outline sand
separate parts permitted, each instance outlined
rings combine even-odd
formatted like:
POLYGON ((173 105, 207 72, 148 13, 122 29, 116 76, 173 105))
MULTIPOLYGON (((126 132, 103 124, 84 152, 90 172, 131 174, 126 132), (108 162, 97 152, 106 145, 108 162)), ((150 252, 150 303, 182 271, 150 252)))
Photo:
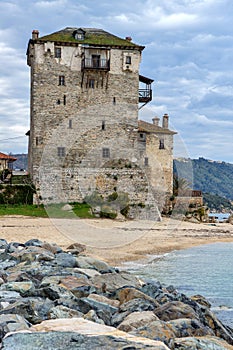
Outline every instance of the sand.
POLYGON ((226 223, 218 223, 214 224, 206 223, 192 223, 174 219, 163 218, 162 222, 142 221, 115 221, 104 219, 59 219, 37 218, 17 216, 4 216, 0 218, 0 237, 10 242, 14 241, 23 243, 32 238, 37 238, 43 241, 56 243, 65 249, 72 243, 77 242, 87 245, 85 254, 93 256, 103 260, 114 266, 120 266, 123 262, 145 259, 150 255, 159 255, 174 250, 178 250, 204 244, 216 242, 233 242, 233 225, 226 223))

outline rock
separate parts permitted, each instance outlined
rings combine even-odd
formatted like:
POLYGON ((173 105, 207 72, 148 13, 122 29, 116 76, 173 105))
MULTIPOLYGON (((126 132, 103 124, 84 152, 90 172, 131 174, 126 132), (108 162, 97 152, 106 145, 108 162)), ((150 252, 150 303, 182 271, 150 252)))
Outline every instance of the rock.
POLYGON ((111 325, 111 321, 112 315, 118 311, 118 309, 106 303, 100 302, 95 300, 91 298, 82 298, 77 301, 80 311, 84 313, 85 314, 89 312, 90 310, 94 310, 99 318, 103 320, 105 324, 110 325, 111 325))
POLYGON ((85 256, 78 256, 77 259, 76 257, 77 267, 87 269, 94 269, 100 272, 101 273, 106 273, 113 272, 114 270, 114 269, 104 262, 91 257, 85 256))
POLYGON ((62 298, 67 298, 71 299, 71 300, 75 298, 73 293, 71 292, 67 289, 58 285, 52 284, 48 286, 43 288, 41 295, 42 296, 48 297, 49 299, 54 300, 62 298))
POLYGON ((12 253, 12 256, 21 262, 26 261, 31 262, 36 260, 39 261, 45 260, 46 261, 50 261, 54 259, 54 254, 51 252, 43 248, 36 246, 28 246, 21 250, 16 252, 12 253))
POLYGON ((195 319, 178 319, 166 322, 166 325, 171 328, 175 335, 175 337, 179 338, 192 336, 193 337, 199 336, 214 335, 214 333, 209 327, 205 326, 199 321, 195 319))
POLYGON ((90 268, 86 269, 87 268, 75 268, 74 271, 75 272, 81 273, 82 274, 89 278, 96 277, 94 276, 99 276, 102 274, 96 270, 94 270, 90 268))
POLYGON ((161 306, 154 310, 155 315, 159 317, 159 319, 163 320, 164 321, 168 321, 176 319, 183 318, 198 319, 198 316, 194 310, 188 305, 178 301, 172 301, 174 302, 169 302, 161 306))
POLYGON ((131 331, 131 334, 138 336, 145 337, 150 339, 154 339, 159 340, 163 342, 168 346, 170 350, 171 348, 172 350, 173 338, 175 338, 175 334, 169 325, 166 324, 166 322, 160 320, 156 320, 139 328, 133 331, 131 331))
POLYGON ((74 243, 70 245, 66 248, 67 251, 73 253, 71 254, 75 254, 78 255, 86 250, 86 246, 83 244, 78 243, 74 243))
POLYGON ((105 296, 91 293, 91 294, 88 295, 89 300, 90 298, 96 301, 101 302, 107 304, 116 308, 118 308, 120 303, 118 300, 113 300, 106 297, 105 296))
POLYGON ((8 245, 7 241, 4 239, 0 239, 0 249, 6 249, 8 245))
POLYGON ((24 245, 28 247, 31 246, 42 247, 42 246, 44 242, 40 241, 42 240, 35 239, 31 239, 27 241, 26 241, 24 245))
POLYGON ((121 302, 119 303, 122 304, 128 301, 135 299, 143 299, 148 301, 153 304, 154 304, 154 308, 159 307, 159 304, 152 298, 139 290, 135 288, 130 287, 125 287, 118 289, 116 292, 117 299, 121 302))
POLYGON ((31 292, 32 294, 35 289, 35 287, 32 281, 23 281, 21 282, 8 282, 4 284, 1 286, 1 290, 15 291, 20 293, 21 297, 22 296, 30 295, 31 292))
POLYGON ((84 315, 83 314, 77 310, 71 309, 62 305, 57 305, 59 306, 52 307, 48 312, 48 318, 51 319, 68 318, 80 317, 84 315))
POLYGON ((126 272, 122 272, 118 273, 112 272, 114 273, 106 273, 100 276, 96 276, 90 279, 91 283, 97 287, 97 288, 102 289, 104 288, 104 292, 106 291, 111 293, 115 293, 115 290, 126 286, 130 286, 134 287, 139 288, 141 287, 141 283, 139 279, 135 276, 131 274, 126 272))
POLYGON ((211 305, 207 300, 207 299, 200 295, 193 295, 195 296, 191 296, 190 299, 196 302, 201 305, 206 306, 204 307, 210 308, 211 306, 211 305))
POLYGON ((158 319, 152 311, 143 311, 141 312, 134 312, 128 315, 124 320, 117 328, 121 330, 126 332, 130 332, 134 330, 135 329, 139 328, 158 319))
POLYGON ((73 207, 69 204, 64 204, 66 205, 62 206, 61 210, 66 211, 72 211, 73 207))
POLYGON ((233 345, 233 330, 229 328, 224 326, 217 318, 209 309, 205 309, 205 320, 207 324, 214 332, 217 337, 220 337, 227 341, 229 344, 233 345))
POLYGON ((193 337, 179 338, 174 340, 174 345, 175 349, 188 350, 232 350, 232 346, 223 340, 216 337, 207 336, 205 337, 193 337))
POLYGON ((7 314, 3 315, 0 315, 0 341, 8 332, 12 332, 29 329, 29 325, 27 321, 21 316, 16 314, 7 314))
POLYGON ((59 266, 64 267, 68 267, 75 268, 73 267, 77 266, 76 259, 72 254, 62 252, 55 255, 55 259, 54 259, 53 263, 58 265, 59 266))
POLYGON ((93 310, 91 310, 82 317, 85 319, 96 323, 103 324, 104 324, 104 321, 98 317, 95 311, 93 310))
POLYGON ((107 350, 131 349, 134 350, 170 350, 163 343, 145 338, 129 337, 125 338, 122 334, 118 335, 99 334, 93 335, 85 334, 81 334, 77 332, 71 332, 61 331, 57 332, 51 331, 52 332, 32 333, 19 333, 11 334, 4 339, 2 343, 2 350, 42 350, 54 349, 59 350, 69 349, 70 350, 98 350, 102 349, 107 350))

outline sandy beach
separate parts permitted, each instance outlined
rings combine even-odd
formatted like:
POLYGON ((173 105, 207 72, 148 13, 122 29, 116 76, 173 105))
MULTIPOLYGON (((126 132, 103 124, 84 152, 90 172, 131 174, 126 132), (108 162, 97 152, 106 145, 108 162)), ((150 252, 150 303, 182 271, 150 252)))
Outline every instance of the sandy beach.
POLYGON ((233 225, 226 223, 218 223, 214 224, 206 223, 191 223, 180 220, 164 218, 161 222, 143 221, 117 221, 98 219, 62 219, 38 218, 15 216, 4 216, 0 218, 0 238, 6 239, 9 242, 15 241, 23 243, 30 239, 35 238, 45 241, 56 243, 65 249, 72 243, 76 242, 87 245, 85 254, 94 256, 116 266, 120 266, 123 262, 144 259, 151 255, 162 254, 173 250, 177 250, 208 243, 219 242, 233 242, 233 225))

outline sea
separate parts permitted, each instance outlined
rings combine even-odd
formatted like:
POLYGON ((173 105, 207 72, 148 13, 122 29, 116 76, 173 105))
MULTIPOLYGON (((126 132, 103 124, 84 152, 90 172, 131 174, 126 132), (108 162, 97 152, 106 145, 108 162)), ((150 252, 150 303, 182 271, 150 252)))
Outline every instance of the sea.
POLYGON ((125 263, 124 268, 145 280, 156 280, 166 286, 173 285, 179 291, 189 296, 198 294, 204 296, 211 304, 211 309, 223 323, 233 328, 233 242, 231 243, 214 243, 168 253, 161 256, 148 256, 147 261, 137 262, 131 262, 125 263))

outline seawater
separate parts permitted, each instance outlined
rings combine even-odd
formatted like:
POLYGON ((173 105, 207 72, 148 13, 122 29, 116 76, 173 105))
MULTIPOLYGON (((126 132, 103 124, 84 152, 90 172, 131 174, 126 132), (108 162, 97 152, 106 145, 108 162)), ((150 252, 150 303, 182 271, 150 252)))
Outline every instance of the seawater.
POLYGON ((212 310, 223 323, 233 327, 233 242, 231 243, 215 243, 178 251, 174 251, 162 256, 150 256, 147 262, 139 263, 127 263, 124 267, 133 273, 145 280, 156 280, 167 286, 172 285, 179 291, 189 296, 199 294, 205 297, 212 304, 212 310))

